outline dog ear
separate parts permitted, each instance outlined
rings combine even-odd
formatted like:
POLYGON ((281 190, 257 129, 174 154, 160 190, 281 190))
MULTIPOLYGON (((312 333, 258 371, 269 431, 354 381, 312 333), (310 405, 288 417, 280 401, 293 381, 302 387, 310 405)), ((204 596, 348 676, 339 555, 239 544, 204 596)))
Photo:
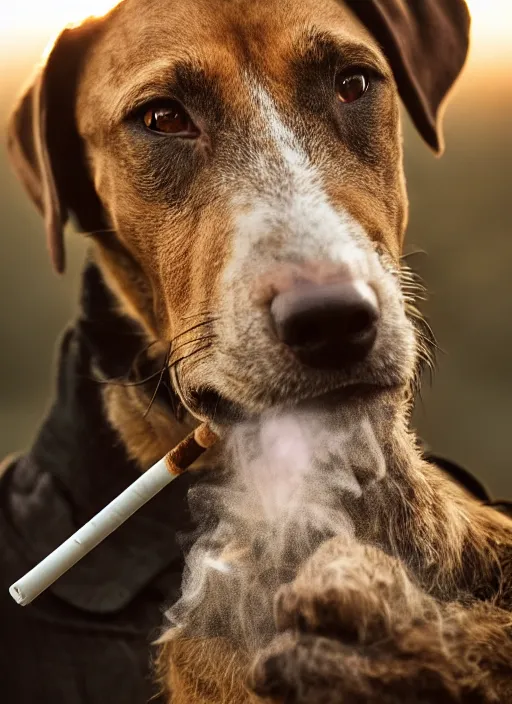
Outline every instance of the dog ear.
POLYGON ((445 97, 457 78, 465 62, 469 45, 470 14, 464 0, 349 0, 350 7, 380 44, 392 68, 400 95, 416 127, 424 139, 439 155, 444 147, 441 125, 440 108, 445 97))
POLYGON ((88 231, 99 229, 102 219, 102 208, 86 169, 83 146, 76 129, 74 112, 77 79, 83 57, 97 27, 95 20, 91 20, 78 27, 64 30, 59 36, 48 56, 46 62, 22 97, 14 111, 8 127, 7 143, 10 159, 15 171, 38 209, 44 217, 48 246, 54 268, 61 274, 65 267, 63 232, 70 212, 75 216, 81 229, 88 231))

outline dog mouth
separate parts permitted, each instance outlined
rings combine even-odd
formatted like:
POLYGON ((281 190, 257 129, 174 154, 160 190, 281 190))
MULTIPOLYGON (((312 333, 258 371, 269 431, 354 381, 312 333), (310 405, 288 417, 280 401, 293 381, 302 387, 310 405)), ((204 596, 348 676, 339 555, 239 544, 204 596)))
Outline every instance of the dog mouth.
MULTIPOLYGON (((397 390, 397 385, 385 385, 367 382, 357 382, 325 393, 287 402, 281 402, 270 407, 282 411, 306 409, 334 410, 342 406, 349 406, 355 404, 373 403, 385 395, 397 390)), ((255 420, 261 412, 252 411, 241 405, 227 398, 215 390, 205 387, 198 387, 187 395, 186 407, 192 415, 215 425, 222 426, 235 424, 255 420)))

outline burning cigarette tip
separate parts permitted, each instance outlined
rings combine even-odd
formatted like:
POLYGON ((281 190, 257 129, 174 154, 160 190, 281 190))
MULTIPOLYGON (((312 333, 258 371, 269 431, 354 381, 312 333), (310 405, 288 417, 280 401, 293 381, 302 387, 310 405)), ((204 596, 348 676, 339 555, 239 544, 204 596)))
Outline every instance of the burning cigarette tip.
POLYGON ((194 432, 194 437, 196 441, 202 448, 207 449, 213 446, 217 441, 218 437, 210 427, 207 423, 202 423, 194 432))
POLYGON ((191 433, 165 456, 165 461, 168 471, 175 476, 181 474, 191 465, 208 449, 215 444, 218 439, 217 435, 212 431, 205 422, 191 433))

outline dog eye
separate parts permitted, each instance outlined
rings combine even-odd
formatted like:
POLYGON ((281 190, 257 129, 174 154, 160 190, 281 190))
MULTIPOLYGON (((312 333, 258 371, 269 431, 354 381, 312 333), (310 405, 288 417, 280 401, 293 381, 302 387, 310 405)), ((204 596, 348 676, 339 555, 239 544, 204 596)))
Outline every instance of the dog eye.
POLYGON ((177 101, 166 101, 147 106, 142 110, 144 125, 150 130, 158 133, 187 138, 194 138, 199 135, 199 131, 186 111, 177 101))
POLYGON ((336 90, 338 99, 343 103, 350 103, 355 101, 362 97, 369 87, 369 80, 367 74, 361 71, 359 72, 352 72, 339 74, 336 79, 336 90))

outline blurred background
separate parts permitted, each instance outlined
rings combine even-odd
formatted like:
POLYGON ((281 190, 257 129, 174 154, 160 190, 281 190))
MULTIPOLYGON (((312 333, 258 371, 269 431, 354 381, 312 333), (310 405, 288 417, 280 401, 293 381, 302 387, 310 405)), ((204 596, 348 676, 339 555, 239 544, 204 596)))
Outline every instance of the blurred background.
MULTIPOLYGON (((407 246, 410 264, 424 277, 431 298, 424 307, 443 351, 438 354, 438 367, 431 386, 426 378, 413 421, 426 442, 435 451, 463 464, 483 480, 495 496, 512 498, 512 463, 509 459, 509 431, 512 435, 512 4, 509 0, 468 0, 473 17, 473 44, 469 61, 448 105, 445 118, 446 154, 436 160, 405 118, 406 171, 411 207, 407 246)), ((54 372, 54 352, 60 332, 75 313, 80 271, 86 247, 80 237, 68 232, 68 270, 62 279, 52 273, 45 246, 42 222, 8 168, 4 145, 5 125, 13 102, 53 34, 68 20, 103 11, 110 0, 39 1, 14 4, 2 2, 0 17, 0 257, 0 456, 28 446, 51 398, 54 372)))

